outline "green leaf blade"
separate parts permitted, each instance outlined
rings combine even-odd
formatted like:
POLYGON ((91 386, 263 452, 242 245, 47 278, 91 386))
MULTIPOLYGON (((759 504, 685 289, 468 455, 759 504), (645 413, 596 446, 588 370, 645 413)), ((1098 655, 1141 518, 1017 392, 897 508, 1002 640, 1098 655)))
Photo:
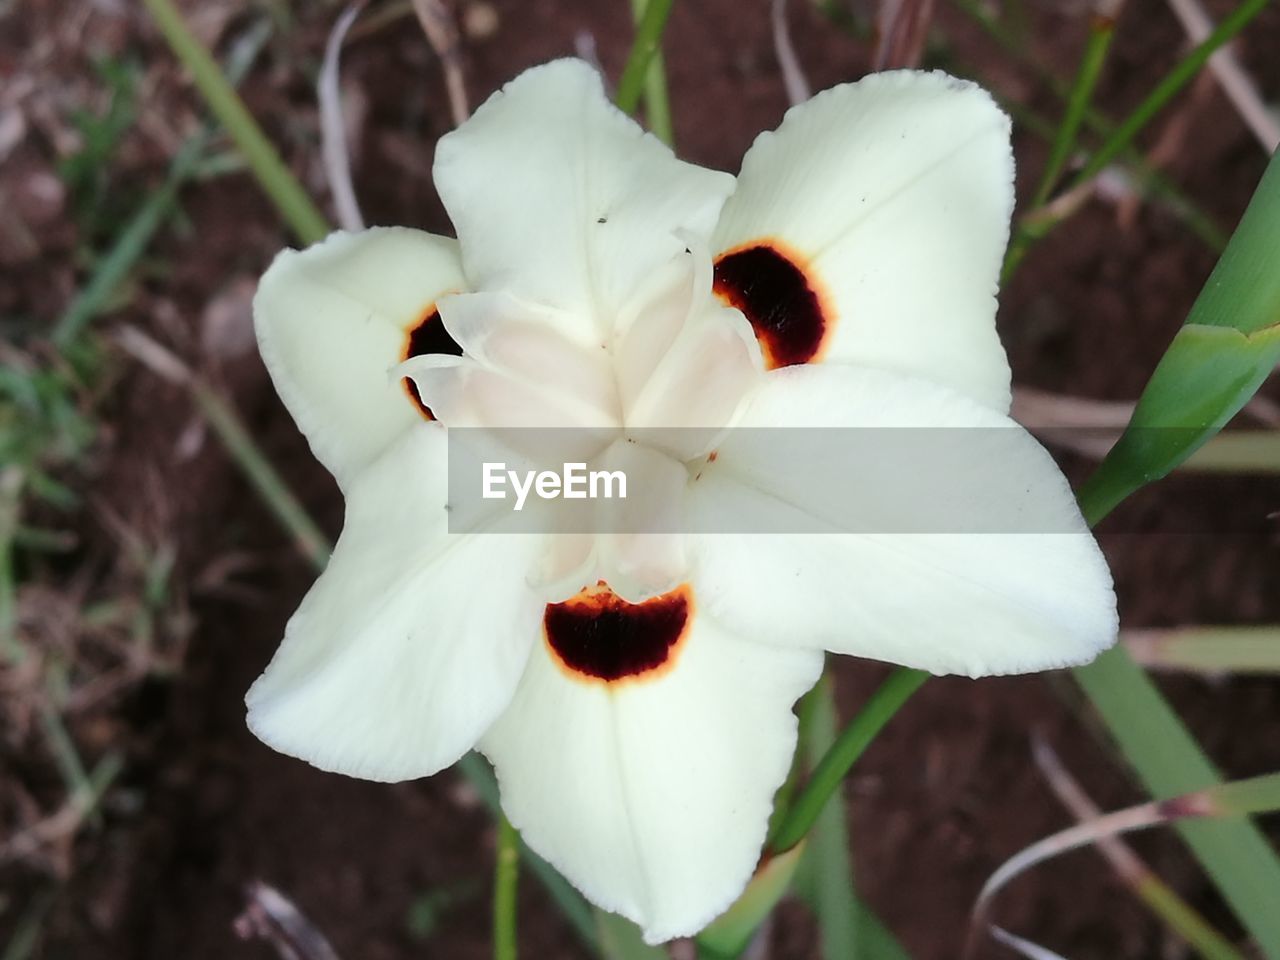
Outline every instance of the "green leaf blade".
POLYGON ((1153 374, 1122 437, 1081 490, 1080 500, 1091 525, 1106 516, 1117 504, 1139 488, 1165 476, 1188 459, 1227 424, 1248 401, 1280 360, 1280 324, 1249 333, 1228 326, 1189 322, 1180 329, 1153 374))
MULTIPOLYGON (((1143 393, 1125 435, 1080 492, 1080 503, 1091 525, 1097 523, 1128 494, 1179 466, 1234 416, 1280 361, 1280 158, 1273 157, 1240 224, 1170 348, 1143 393)), ((1123 648, 1115 648, 1074 674, 1143 783, 1159 799, 1216 785, 1221 776, 1149 677, 1123 648)), ((1275 909, 1276 890, 1280 890, 1280 859, 1251 820, 1242 819, 1183 822, 1177 828, 1266 957, 1280 960, 1280 912, 1275 909)))

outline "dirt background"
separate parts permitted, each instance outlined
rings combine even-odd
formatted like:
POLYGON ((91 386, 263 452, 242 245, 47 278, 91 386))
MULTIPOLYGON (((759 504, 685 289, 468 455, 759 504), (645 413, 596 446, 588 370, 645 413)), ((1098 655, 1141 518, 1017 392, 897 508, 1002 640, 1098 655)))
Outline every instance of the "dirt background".
MULTIPOLYGON (((170 623, 175 670, 157 672, 72 721, 72 731, 87 758, 109 746, 124 747, 127 769, 105 801, 98 824, 80 832, 70 856, 76 865, 45 921, 36 957, 147 960, 273 957, 264 943, 245 943, 232 930, 245 883, 259 877, 289 893, 348 960, 488 957, 492 829, 481 807, 453 774, 393 787, 329 776, 271 752, 245 731, 242 700, 313 575, 211 437, 203 436, 188 396, 118 355, 101 433, 89 463, 79 465, 92 505, 77 521, 78 550, 45 572, 58 583, 102 583, 124 562, 114 515, 153 540, 176 547, 175 601, 189 630, 170 623)), ((1124 767, 1078 715, 1069 681, 1035 678, 932 681, 874 745, 848 781, 859 891, 919 960, 953 958, 979 884, 1006 856, 1069 820, 1029 761, 1029 735, 1041 731, 1105 807, 1140 800, 1124 767)), ((112 183, 136 194, 157 188, 198 104, 143 12, 130 1, 0 3, 0 84, 37 77, 27 134, 0 167, 0 188, 35 238, 34 251, 1 256, 0 313, 46 327, 66 304, 85 273, 74 253, 84 239, 48 180, 66 146, 57 142, 56 119, 76 106, 100 103, 92 59, 132 57, 144 69, 143 118, 122 142, 112 183)), ((1184 224, 1150 203, 1130 210, 1097 200, 1038 247, 1003 297, 1000 324, 1018 383, 1097 399, 1135 398, 1215 261, 1184 224)), ((126 299, 99 323, 105 331, 129 322, 149 330, 202 370, 231 398, 331 536, 339 526, 340 496, 290 424, 245 336, 252 282, 287 238, 271 209, 244 174, 190 186, 183 193, 184 220, 163 231, 126 299)), ((1128 626, 1280 621, 1280 565, 1273 517, 1280 503, 1276 484, 1180 477, 1135 497, 1104 539, 1128 626)), ((681 0, 666 42, 679 151, 692 161, 734 171, 756 132, 776 126, 786 105, 765 4, 737 0, 681 0)), ((356 186, 369 221, 449 230, 428 176, 434 139, 449 128, 448 113, 436 64, 415 25, 403 19, 349 46, 343 75, 361 110, 356 186)), ((998 921, 1074 960, 1175 958, 1187 955, 1122 888, 1096 854, 1079 852, 1020 881, 999 903, 998 921)), ((471 6, 465 68, 476 101, 528 65, 573 52, 576 35, 589 34, 612 77, 618 77, 631 34, 622 0, 527 0, 492 2, 489 30, 471 6)), ((1266 157, 1213 85, 1200 84, 1160 118, 1142 146, 1163 145, 1163 170, 1228 231, 1244 209, 1266 157)), ((1053 117, 1060 107, 1029 62, 1070 77, 1085 36, 1088 12, 1082 5, 1039 2, 1022 11, 1030 26, 1021 62, 941 0, 929 61, 981 79, 1001 95, 1053 117)), ((293 5, 282 28, 270 42, 245 98, 294 167, 320 193, 311 80, 334 10, 316 4, 293 5)), ((1207 750, 1233 776, 1280 769, 1277 683, 1242 679, 1161 681, 1207 750)), ((1129 0, 1098 100, 1113 117, 1133 106, 1184 49, 1183 33, 1161 0, 1129 0)), ((869 69, 870 44, 837 28, 802 0, 792 3, 793 42, 815 89, 854 78, 869 69)), ((1240 932, 1177 840, 1169 834, 1138 839, 1150 865, 1232 936, 1240 932)), ((586 955, 533 881, 521 884, 520 923, 525 956, 575 959, 586 955)), ((1249 30, 1239 52, 1265 94, 1280 95, 1280 12, 1274 5, 1249 30)), ((58 781, 48 758, 11 731, 0 754, 0 781, 14 777, 37 800, 51 796, 58 781)), ((47 887, 47 871, 27 863, 0 864, 0 944, 25 905, 47 887)), ((219 43, 265 11, 283 24, 287 16, 267 3, 186 4, 204 38, 219 43)), ((771 934, 775 960, 820 956, 812 918, 796 903, 783 908, 771 934)), ((846 659, 835 665, 842 712, 848 717, 884 674, 884 668, 846 659)), ((1030 191, 1046 155, 1044 145, 1021 130, 1016 138, 1020 191, 1030 191)))

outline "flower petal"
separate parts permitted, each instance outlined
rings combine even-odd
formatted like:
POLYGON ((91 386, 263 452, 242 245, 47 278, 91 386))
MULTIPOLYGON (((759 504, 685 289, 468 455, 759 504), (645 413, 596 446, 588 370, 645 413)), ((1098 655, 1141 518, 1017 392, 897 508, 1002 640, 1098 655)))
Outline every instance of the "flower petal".
MULTIPOLYGON (((689 475, 685 464, 651 445, 619 439, 589 466, 593 469, 620 473, 626 484, 625 496, 588 501, 591 522, 597 527, 596 576, 608 582, 615 593, 635 604, 668 591, 687 578, 688 568, 681 532, 681 512, 689 475)), ((658 432, 681 436, 702 431, 677 430, 658 432)))
MULTIPOLYGON (((280 396, 319 458, 345 490, 357 472, 423 416, 403 385, 388 374, 410 352, 412 339, 426 342, 424 323, 439 325, 438 317, 432 320, 436 299, 464 287, 456 241, 405 228, 375 228, 359 233, 338 232, 304 251, 283 250, 263 277, 254 300, 255 326, 261 353, 280 396)), ((448 333, 437 337, 434 349, 448 349, 448 333)))
POLYGON ((710 438, 720 429, 731 425, 743 402, 760 380, 759 355, 739 311, 710 307, 688 323, 632 402, 627 417, 628 428, 647 431, 645 441, 658 444, 686 461, 706 451, 701 437, 710 438))
MULTIPOLYGON (((690 598, 689 622, 669 661, 638 675, 624 675, 618 661, 576 663, 571 651, 558 656, 546 639, 536 648, 512 705, 480 743, 498 772, 504 809, 527 842, 600 906, 638 922, 650 943, 694 933, 729 906, 750 879, 763 843, 774 792, 786 776, 796 739, 795 700, 817 680, 823 661, 818 653, 753 644, 733 638, 694 607, 697 598, 690 598)), ((664 609, 652 608, 654 616, 630 635, 632 654, 671 626, 664 609)), ((570 642, 583 611, 570 608, 547 620, 548 629, 570 642)), ((608 643, 613 633, 597 629, 593 643, 608 643)), ((625 633, 625 618, 612 632, 625 633)))
POLYGON ((746 396, 756 385, 762 371, 761 354, 751 327, 739 310, 724 307, 711 296, 712 265, 706 249, 691 238, 688 253, 671 261, 649 278, 648 288, 623 313, 615 330, 613 370, 627 429, 638 439, 686 461, 704 454, 718 434, 731 425, 746 396))
POLYGON ((736 633, 762 642, 819 647, 944 673, 980 675, 1033 671, 1087 662, 1116 640, 1115 594, 1105 560, 1081 517, 1068 484, 1048 454, 1012 421, 940 386, 886 372, 843 365, 792 367, 771 373, 734 431, 691 485, 690 511, 701 531, 690 543, 693 574, 706 610, 736 633), (746 520, 785 534, 715 532, 747 529, 746 520))
POLYGON ((706 239, 733 184, 732 176, 677 161, 668 148, 607 101, 598 72, 579 60, 560 60, 526 71, 489 99, 472 118, 438 142, 434 168, 435 183, 458 234, 467 276, 473 289, 500 291, 565 310, 577 326, 567 334, 596 345, 603 343, 618 311, 652 271, 684 250, 681 230, 706 239))
POLYGON ((775 367, 810 360, 849 361, 925 377, 957 390, 1003 413, 1009 409, 1009 370, 994 327, 996 289, 1013 203, 1013 168, 1008 119, 980 87, 944 74, 903 71, 871 75, 856 83, 833 88, 790 110, 777 131, 763 133, 745 156, 736 191, 726 204, 713 240, 717 258, 717 292, 747 313, 775 367))
MULTIPOLYGON (((588 349, 562 335, 564 313, 525 302, 504 293, 475 293, 441 299, 439 310, 443 321, 471 359, 485 372, 512 382, 512 388, 535 394, 557 411, 546 423, 521 408, 525 401, 517 401, 506 413, 502 404, 473 396, 457 422, 471 424, 473 419, 490 426, 513 426, 518 423, 554 426, 617 424, 621 415, 610 357, 600 348, 588 349)), ((445 399, 451 409, 457 410, 457 396, 445 399)), ((482 377, 481 394, 491 388, 486 377, 482 377)), ((443 422, 452 427, 455 421, 444 415, 443 422)))
POLYGON ((246 696, 250 730, 273 748, 324 769, 372 780, 396 781, 429 775, 459 759, 509 704, 536 634, 544 603, 526 585, 526 577, 541 549, 540 537, 486 533, 464 536, 447 534, 445 429, 424 423, 358 476, 348 491, 346 523, 331 562, 289 622, 280 649, 246 696))

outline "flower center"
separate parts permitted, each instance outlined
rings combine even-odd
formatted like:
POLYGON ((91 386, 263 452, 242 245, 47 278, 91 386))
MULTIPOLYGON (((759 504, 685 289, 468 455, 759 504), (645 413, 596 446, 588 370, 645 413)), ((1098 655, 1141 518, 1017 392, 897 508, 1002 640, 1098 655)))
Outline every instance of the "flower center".
POLYGON ((596 586, 586 588, 564 602, 548 604, 544 616, 544 633, 546 641, 556 660, 565 671, 580 680, 611 682, 649 677, 670 666, 688 632, 693 613, 692 592, 688 584, 637 604, 630 603, 618 597, 602 579, 596 586))
POLYGON ((809 362, 820 355, 829 327, 820 292, 798 263, 798 258, 785 252, 772 242, 733 250, 721 256, 714 265, 714 292, 726 303, 740 310, 751 324, 761 345, 766 367, 770 369, 809 362))

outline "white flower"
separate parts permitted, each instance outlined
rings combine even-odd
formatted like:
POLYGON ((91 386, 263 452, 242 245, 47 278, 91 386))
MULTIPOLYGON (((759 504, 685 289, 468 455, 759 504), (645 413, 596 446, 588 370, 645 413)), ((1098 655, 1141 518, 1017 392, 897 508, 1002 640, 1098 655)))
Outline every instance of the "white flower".
POLYGON ((598 904, 639 922, 651 942, 698 931, 740 894, 760 854, 773 797, 795 747, 794 701, 819 677, 824 649, 972 677, 1084 663, 1114 641, 1117 616, 1109 573, 1063 478, 1043 449, 1009 420, 1009 369, 994 327, 996 281, 1012 208, 1009 122, 980 88, 938 73, 890 72, 821 93, 756 141, 735 178, 684 163, 607 102, 593 69, 563 60, 525 72, 438 144, 433 175, 459 240, 393 227, 336 235, 302 253, 284 251, 263 278, 254 307, 260 347, 280 395, 346 496, 346 524, 331 562, 289 623, 280 650, 247 696, 250 728, 269 745, 325 769, 387 782, 433 774, 476 746, 495 763, 505 811, 530 844, 598 904), (600 457, 638 457, 662 481, 649 503, 671 501, 711 531, 724 511, 787 510, 822 529, 904 503, 982 532, 691 533, 681 538, 447 532, 445 426, 584 426, 614 438, 644 426, 749 427, 985 427, 953 433, 981 450, 940 469, 888 470, 874 458, 825 502, 750 430, 717 433, 717 446, 610 444, 600 457))

